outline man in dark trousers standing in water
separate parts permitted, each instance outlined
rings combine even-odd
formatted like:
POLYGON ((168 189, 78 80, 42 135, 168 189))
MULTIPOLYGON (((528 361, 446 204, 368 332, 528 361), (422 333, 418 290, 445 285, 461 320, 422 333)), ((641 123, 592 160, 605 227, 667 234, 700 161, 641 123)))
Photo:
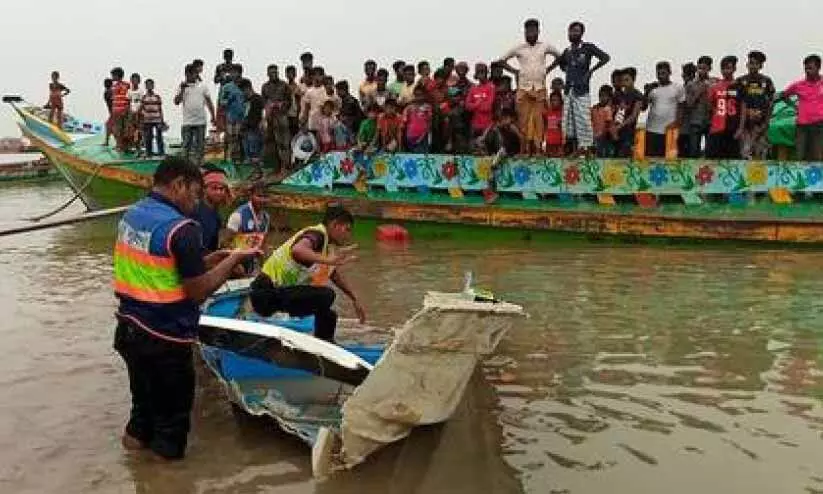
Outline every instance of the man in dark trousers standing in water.
POLYGON ((154 175, 154 186, 149 195, 129 209, 119 223, 114 258, 114 288, 119 301, 114 347, 126 362, 132 399, 130 418, 123 437, 123 445, 129 449, 150 449, 155 455, 168 460, 182 459, 185 455, 195 383, 191 344, 196 341, 200 304, 226 281, 235 267, 243 261, 261 253, 255 249, 215 252, 204 259, 200 226, 188 217, 195 209, 202 191, 203 178, 199 169, 187 160, 177 157, 168 157, 159 165, 154 175))

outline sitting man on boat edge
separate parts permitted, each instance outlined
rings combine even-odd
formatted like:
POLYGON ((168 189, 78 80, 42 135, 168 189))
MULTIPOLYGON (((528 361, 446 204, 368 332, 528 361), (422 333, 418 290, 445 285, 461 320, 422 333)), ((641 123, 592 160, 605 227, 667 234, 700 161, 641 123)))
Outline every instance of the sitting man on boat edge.
POLYGON ((352 253, 356 246, 342 247, 331 253, 330 245, 343 246, 349 241, 354 220, 350 212, 337 205, 327 207, 322 223, 302 229, 274 251, 262 267, 262 271, 252 283, 250 298, 252 307, 258 314, 267 317, 278 311, 285 312, 292 316, 302 317, 315 315, 314 336, 333 343, 338 316, 332 308, 335 298, 335 291, 326 285, 331 281, 350 298, 360 321, 365 322, 366 314, 354 291, 337 268, 357 259, 352 253))
POLYGON ((203 258, 201 227, 186 215, 193 213, 201 193, 203 178, 198 167, 181 157, 168 157, 160 163, 154 175, 154 186, 150 194, 129 209, 119 223, 114 258, 114 290, 119 300, 114 347, 126 363, 132 400, 130 417, 123 436, 123 445, 128 449, 148 448, 158 457, 169 460, 182 459, 185 454, 195 387, 195 375, 191 343, 196 342, 201 304, 228 279, 235 267, 248 258, 261 255, 258 249, 219 251, 203 258))

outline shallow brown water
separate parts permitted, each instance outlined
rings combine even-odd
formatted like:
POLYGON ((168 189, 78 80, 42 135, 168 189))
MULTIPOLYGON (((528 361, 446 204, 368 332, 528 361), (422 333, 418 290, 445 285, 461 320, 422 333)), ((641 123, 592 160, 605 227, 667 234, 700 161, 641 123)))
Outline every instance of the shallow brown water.
MULTIPOLYGON (((112 221, 101 222, 0 239, 0 350, 0 492, 21 493, 350 493, 605 492, 623 493, 762 492, 823 492, 823 426, 820 329, 823 253, 743 247, 719 248, 596 245, 584 243, 479 245, 463 246, 456 240, 428 240, 400 250, 364 245, 361 264, 348 270, 377 324, 401 323, 416 307, 427 289, 454 290, 460 286, 464 269, 475 269, 481 283, 507 299, 525 305, 533 317, 509 334, 499 352, 480 369, 456 418, 445 425, 421 431, 354 472, 322 485, 312 482, 307 448, 264 423, 235 419, 211 376, 201 372, 189 458, 181 464, 165 465, 123 452, 117 443, 128 405, 127 382, 123 366, 111 349, 114 299, 109 288, 112 221)), ((69 196, 59 184, 0 188, 0 227, 46 210, 69 196)))

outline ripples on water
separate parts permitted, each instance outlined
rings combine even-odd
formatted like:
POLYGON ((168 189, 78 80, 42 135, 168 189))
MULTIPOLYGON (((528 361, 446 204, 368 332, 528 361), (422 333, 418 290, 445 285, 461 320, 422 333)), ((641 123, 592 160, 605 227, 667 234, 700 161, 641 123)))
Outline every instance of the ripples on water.
MULTIPOLYGON (((109 283, 113 224, 105 222, 0 239, 0 297, 3 358, 0 364, 0 492, 315 492, 333 494, 353 492, 509 492, 562 493, 823 492, 821 388, 819 319, 823 284, 818 273, 823 256, 816 252, 743 247, 723 248, 600 245, 582 242, 553 244, 475 243, 467 246, 456 240, 420 240, 407 249, 364 245, 359 266, 348 269, 376 323, 400 323, 417 308, 426 290, 457 290, 466 269, 475 269, 480 282, 503 297, 526 306, 532 317, 512 332, 497 353, 482 368, 456 418, 444 426, 421 431, 357 471, 328 484, 316 485, 310 479, 308 451, 299 443, 258 423, 236 422, 210 377, 201 375, 190 459, 169 467, 122 454, 116 441, 127 409, 127 385, 122 365, 110 349, 113 303, 109 283)), ((0 226, 26 214, 41 213, 68 196, 59 185, 0 189, 0 226)))

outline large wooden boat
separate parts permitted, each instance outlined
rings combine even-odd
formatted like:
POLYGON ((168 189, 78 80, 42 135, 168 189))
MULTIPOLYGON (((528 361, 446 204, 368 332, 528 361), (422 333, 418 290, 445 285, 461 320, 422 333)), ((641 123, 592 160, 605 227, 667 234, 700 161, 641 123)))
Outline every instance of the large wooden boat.
MULTIPOLYGON (((343 202, 356 216, 409 224, 424 223, 516 229, 600 235, 823 244, 823 164, 786 161, 630 160, 514 158, 501 162, 498 177, 499 200, 488 205, 481 196, 490 176, 493 158, 482 156, 383 154, 369 156, 352 152, 336 152, 319 156, 283 180, 270 184, 272 207, 293 211, 320 212, 331 201, 343 202)), ((103 145, 98 135, 66 143, 57 142, 42 130, 35 114, 16 105, 24 135, 52 162, 75 190, 80 190, 88 206, 111 207, 129 203, 142 196, 151 184, 151 176, 158 162, 123 155, 103 145)), ((218 161, 235 185, 243 184, 255 173, 248 167, 218 161)))

